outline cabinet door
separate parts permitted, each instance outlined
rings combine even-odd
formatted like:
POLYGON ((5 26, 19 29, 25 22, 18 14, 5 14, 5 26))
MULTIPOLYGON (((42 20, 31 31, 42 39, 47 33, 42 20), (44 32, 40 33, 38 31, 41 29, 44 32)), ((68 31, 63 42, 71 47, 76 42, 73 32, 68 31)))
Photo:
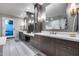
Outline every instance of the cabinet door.
POLYGON ((56 56, 66 56, 66 51, 65 53, 66 50, 65 41, 60 39, 56 39, 56 56))
POLYGON ((39 43, 40 37, 36 35, 34 36, 36 37, 32 37, 30 38, 31 42, 30 40, 31 44, 32 45, 36 48, 39 49, 39 43))
POLYGON ((56 40, 56 55, 59 56, 72 56, 76 55, 77 57, 78 53, 78 43, 76 42, 64 40, 56 40))
POLYGON ((35 44, 34 38, 35 39, 36 38, 30 37, 30 43, 33 47, 35 44))
POLYGON ((66 49, 67 47, 66 53, 67 51, 70 55, 77 56, 79 55, 79 43, 77 42, 70 41, 66 41, 66 49))
POLYGON ((49 46, 48 51, 50 56, 55 56, 56 54, 56 40, 54 38, 50 38, 49 46))
POLYGON ((19 38, 21 41, 21 32, 19 32, 19 38))
POLYGON ((48 55, 49 55, 49 49, 50 39, 48 37, 40 36, 40 50, 44 53, 48 55))
POLYGON ((24 34, 21 32, 19 32, 19 38, 20 40, 24 40, 24 34))

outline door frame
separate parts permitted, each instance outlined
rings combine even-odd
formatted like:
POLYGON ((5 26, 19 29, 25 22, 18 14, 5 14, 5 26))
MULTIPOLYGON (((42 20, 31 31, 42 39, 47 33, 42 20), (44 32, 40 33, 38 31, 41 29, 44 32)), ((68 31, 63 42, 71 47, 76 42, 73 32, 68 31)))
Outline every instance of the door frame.
POLYGON ((2 36, 10 37, 14 37, 14 20, 11 18, 6 17, 2 17, 2 36), (9 19, 13 21, 13 35, 11 36, 6 36, 5 34, 6 28, 5 24, 5 20, 8 20, 9 19))

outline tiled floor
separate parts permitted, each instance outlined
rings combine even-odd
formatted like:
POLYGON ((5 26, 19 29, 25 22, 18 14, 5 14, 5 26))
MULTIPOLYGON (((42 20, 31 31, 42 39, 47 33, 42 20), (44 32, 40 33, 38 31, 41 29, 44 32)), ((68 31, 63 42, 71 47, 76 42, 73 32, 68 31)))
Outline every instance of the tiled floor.
POLYGON ((23 43, 31 49, 36 55, 37 56, 45 56, 47 55, 43 53, 37 49, 33 47, 30 43, 23 41, 23 43))
POLYGON ((16 41, 12 39, 8 39, 6 43, 3 47, 3 54, 2 52, 3 56, 36 56, 41 55, 39 56, 43 56, 45 55, 38 50, 31 46, 29 43, 21 41, 16 41))

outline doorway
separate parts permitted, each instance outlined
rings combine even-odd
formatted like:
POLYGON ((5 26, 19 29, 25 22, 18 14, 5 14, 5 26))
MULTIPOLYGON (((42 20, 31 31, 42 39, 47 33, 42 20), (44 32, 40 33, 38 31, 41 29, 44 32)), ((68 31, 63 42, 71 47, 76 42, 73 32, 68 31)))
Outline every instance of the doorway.
POLYGON ((8 36, 13 36, 13 20, 8 19, 6 20, 5 21, 5 36, 10 37, 8 36))

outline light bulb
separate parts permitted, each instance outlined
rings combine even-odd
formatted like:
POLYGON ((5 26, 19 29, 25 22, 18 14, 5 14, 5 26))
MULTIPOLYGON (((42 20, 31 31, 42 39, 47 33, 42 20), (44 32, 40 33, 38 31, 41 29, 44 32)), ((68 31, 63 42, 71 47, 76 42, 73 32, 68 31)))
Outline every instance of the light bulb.
POLYGON ((24 26, 26 24, 23 22, 21 22, 21 25, 24 26))
POLYGON ((34 15, 31 15, 31 17, 34 17, 34 15))

